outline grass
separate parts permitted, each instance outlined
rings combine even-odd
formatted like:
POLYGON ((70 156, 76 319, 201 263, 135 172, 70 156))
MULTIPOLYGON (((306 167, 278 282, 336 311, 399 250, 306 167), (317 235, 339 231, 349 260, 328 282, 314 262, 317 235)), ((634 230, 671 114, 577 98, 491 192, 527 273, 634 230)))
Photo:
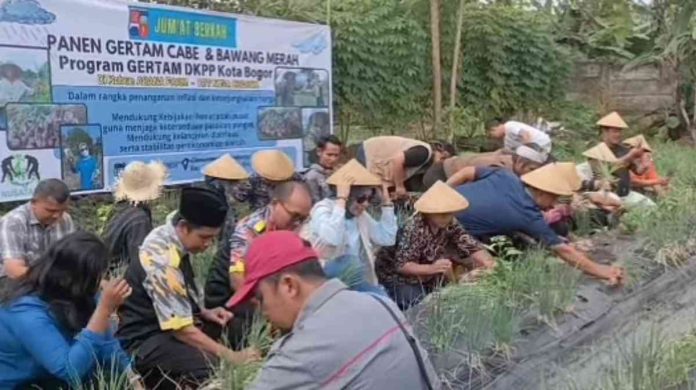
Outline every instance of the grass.
POLYGON ((514 340, 519 336, 522 324, 529 318, 541 323, 552 324, 554 315, 567 309, 573 301, 580 276, 579 272, 550 257, 543 250, 533 250, 522 253, 511 252, 517 260, 512 261, 508 258, 499 259, 498 266, 493 273, 476 284, 464 285, 450 285, 433 294, 426 302, 424 334, 420 335, 421 339, 426 340, 435 354, 446 354, 456 348, 465 347, 468 354, 481 355, 497 351, 506 351, 514 340))
POLYGON ((630 340, 627 346, 617 342, 617 347, 606 369, 600 373, 597 382, 590 387, 610 390, 662 390, 696 388, 693 378, 693 374, 696 369, 696 334, 690 334, 679 340, 670 342, 665 339, 659 332, 653 329, 646 337, 641 338, 637 336, 630 340))

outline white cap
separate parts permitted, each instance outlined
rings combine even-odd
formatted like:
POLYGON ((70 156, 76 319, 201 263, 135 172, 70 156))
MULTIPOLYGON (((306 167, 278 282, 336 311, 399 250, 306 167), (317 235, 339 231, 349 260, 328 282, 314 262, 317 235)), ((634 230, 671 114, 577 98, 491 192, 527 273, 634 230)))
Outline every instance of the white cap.
POLYGON ((520 145, 515 150, 515 154, 528 160, 542 164, 546 162, 548 158, 548 156, 545 152, 536 150, 532 148, 525 145, 520 145))

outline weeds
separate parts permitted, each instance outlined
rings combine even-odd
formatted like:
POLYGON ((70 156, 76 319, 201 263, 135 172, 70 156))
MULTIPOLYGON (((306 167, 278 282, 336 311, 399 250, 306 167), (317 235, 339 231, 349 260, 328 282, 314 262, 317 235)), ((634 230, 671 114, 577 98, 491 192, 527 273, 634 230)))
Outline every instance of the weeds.
POLYGON ((532 250, 521 255, 514 252, 512 256, 521 257, 518 261, 501 260, 493 273, 476 285, 452 285, 435 292, 427 301, 426 335, 435 353, 442 354, 463 346, 468 354, 478 355, 494 349, 503 350, 512 343, 519 333, 524 318, 530 314, 546 323, 552 323, 554 314, 564 310, 573 302, 579 278, 579 272, 557 261, 550 259, 542 250, 532 250))
POLYGON ((651 330, 646 340, 635 336, 627 346, 619 345, 618 351, 612 358, 608 368, 599 379, 599 383, 592 387, 610 390, 656 390, 679 389, 685 386, 693 387, 691 376, 696 366, 696 335, 692 334, 678 341, 669 343, 658 331, 651 330))

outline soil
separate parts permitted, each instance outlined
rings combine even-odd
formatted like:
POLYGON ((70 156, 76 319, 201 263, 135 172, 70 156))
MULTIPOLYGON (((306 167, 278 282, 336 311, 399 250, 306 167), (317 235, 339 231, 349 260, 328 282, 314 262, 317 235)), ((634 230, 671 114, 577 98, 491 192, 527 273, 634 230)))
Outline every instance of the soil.
MULTIPOLYGON (((666 340, 677 339, 693 330, 693 324, 696 319, 696 286, 692 282, 696 274, 696 261, 692 261, 678 269, 661 267, 642 251, 642 241, 637 238, 611 233, 593 238, 590 252, 593 258, 602 263, 640 264, 629 269, 640 276, 640 280, 635 279, 626 287, 615 289, 588 277, 583 279, 577 293, 575 304, 564 314, 555 319, 554 324, 534 324, 523 329, 508 354, 490 356, 483 359, 484 371, 474 370, 463 361, 463 353, 455 351, 443 356, 434 356, 434 363, 441 373, 455 374, 446 388, 459 389, 591 389, 596 387, 599 375, 614 355, 639 340, 643 340, 656 330, 666 340)), ((458 350, 466 350, 462 345, 458 350)))

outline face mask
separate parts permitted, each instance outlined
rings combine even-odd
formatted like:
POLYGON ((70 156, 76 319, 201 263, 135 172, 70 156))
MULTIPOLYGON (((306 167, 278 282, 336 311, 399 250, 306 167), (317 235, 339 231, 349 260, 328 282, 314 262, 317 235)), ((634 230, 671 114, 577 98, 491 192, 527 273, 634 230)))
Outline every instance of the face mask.
POLYGON ((89 156, 89 151, 85 150, 81 150, 80 154, 85 157, 89 156))

